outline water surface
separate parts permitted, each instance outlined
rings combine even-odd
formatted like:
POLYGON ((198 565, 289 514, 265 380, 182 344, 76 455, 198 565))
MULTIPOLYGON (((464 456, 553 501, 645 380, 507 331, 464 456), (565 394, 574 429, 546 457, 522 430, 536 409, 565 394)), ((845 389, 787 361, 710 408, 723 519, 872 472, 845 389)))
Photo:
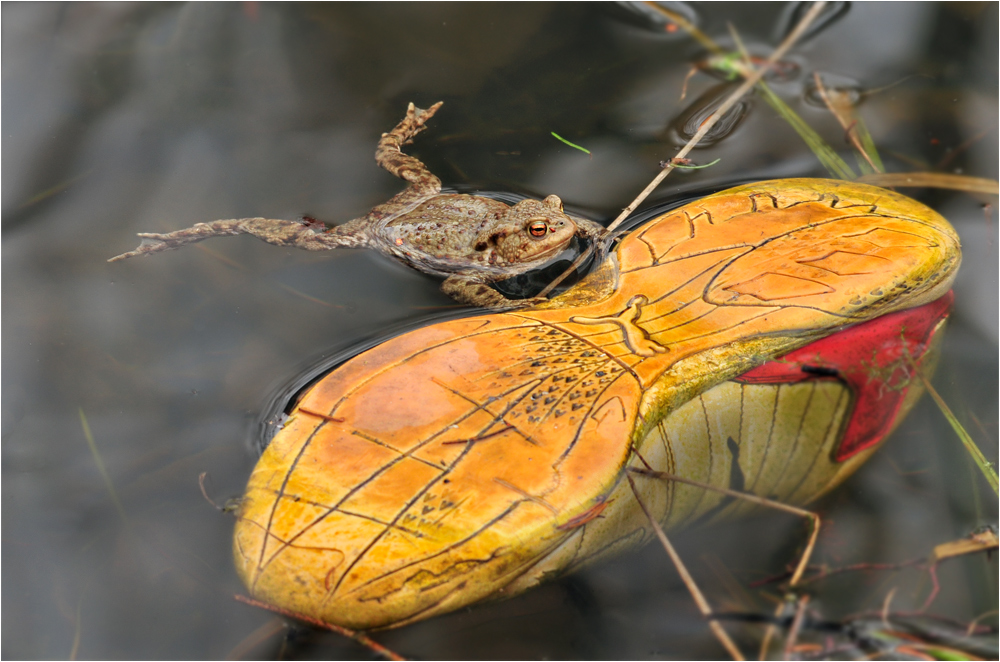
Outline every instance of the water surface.
MULTIPOLYGON (((185 250, 109 265, 105 259, 135 246, 135 232, 171 230, 218 218, 313 216, 333 223, 355 218, 400 189, 400 183, 374 165, 374 143, 401 118, 407 102, 446 104, 412 149, 448 186, 518 195, 559 194, 573 210, 607 223, 656 174, 658 162, 676 152, 676 122, 720 80, 699 73, 680 102, 684 77, 706 52, 686 36, 614 5, 536 4, 3 4, 3 24, 3 658, 369 657, 352 641, 295 626, 231 599, 241 588, 231 565, 231 518, 212 509, 198 489, 198 475, 207 471, 206 491, 220 503, 240 493, 256 459, 255 440, 263 411, 304 370, 357 343, 456 310, 434 280, 361 250, 314 254, 269 246, 245 237, 214 240, 185 250), (107 481, 84 435, 81 411, 89 424, 107 481), (552 130, 592 151, 591 158, 553 139, 552 130)), ((798 73, 772 87, 853 164, 837 121, 805 99, 813 70, 862 90, 861 112, 891 171, 934 169, 997 178, 997 8, 996 4, 858 3, 794 51, 798 73)), ((713 658, 722 655, 661 550, 652 546, 508 601, 484 605, 376 636, 403 654, 427 658, 713 658)), ((975 473, 939 412, 926 398, 878 455, 842 488, 816 506, 827 522, 816 562, 834 564, 907 561, 996 518, 996 500, 975 473)), ((956 308, 935 384, 991 460, 997 453, 998 317, 996 199, 952 192, 909 190, 949 218, 963 238, 964 264, 956 285, 956 308)), ((782 571, 803 541, 804 526, 785 515, 678 534, 675 541, 713 603, 721 609, 771 611, 775 587, 749 588, 750 582, 782 571)), ((693 158, 712 168, 672 174, 646 205, 667 204, 751 180, 827 174, 798 137, 760 98, 750 97, 743 118, 693 158)), ((879 607, 893 586, 893 609, 917 609, 931 589, 926 573, 844 575, 814 588, 814 604, 828 619, 879 607)), ((728 45, 727 20, 735 25, 753 52, 764 53, 779 40, 790 7, 779 4, 691 4, 686 8, 707 34, 728 45)), ((997 606, 997 565, 980 557, 948 562, 939 571, 943 590, 931 610, 964 622, 997 606)), ((757 630, 733 628, 748 641, 757 630)))

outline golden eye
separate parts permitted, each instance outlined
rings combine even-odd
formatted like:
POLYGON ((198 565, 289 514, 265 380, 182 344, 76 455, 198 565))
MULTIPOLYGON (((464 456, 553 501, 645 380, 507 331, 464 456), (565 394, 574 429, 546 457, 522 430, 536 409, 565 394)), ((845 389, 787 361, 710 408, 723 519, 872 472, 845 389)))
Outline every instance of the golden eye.
POLYGON ((544 237, 548 230, 548 224, 544 221, 535 221, 529 225, 528 229, 531 236, 537 238, 544 237))

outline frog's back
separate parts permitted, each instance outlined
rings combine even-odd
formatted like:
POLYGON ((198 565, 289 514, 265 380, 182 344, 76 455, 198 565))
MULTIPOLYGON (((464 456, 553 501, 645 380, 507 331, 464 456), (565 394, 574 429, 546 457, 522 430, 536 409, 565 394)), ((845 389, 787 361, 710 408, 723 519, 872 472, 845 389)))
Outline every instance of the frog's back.
POLYGON ((475 249, 476 239, 483 231, 503 218, 509 207, 502 202, 478 196, 459 194, 444 194, 432 198, 393 219, 380 228, 379 237, 385 247, 402 260, 423 271, 445 275, 470 268, 489 269, 488 256, 475 249))

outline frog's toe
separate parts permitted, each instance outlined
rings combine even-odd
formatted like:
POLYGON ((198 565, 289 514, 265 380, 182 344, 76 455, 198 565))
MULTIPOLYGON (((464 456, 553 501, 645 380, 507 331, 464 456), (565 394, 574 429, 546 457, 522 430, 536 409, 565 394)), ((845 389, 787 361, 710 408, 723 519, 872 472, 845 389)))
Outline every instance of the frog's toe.
POLYGON ((121 254, 120 254, 107 260, 109 263, 123 260, 128 258, 133 257, 139 254, 138 251, 131 251, 121 254))
POLYGON ((607 228, 600 224, 590 220, 574 218, 573 219, 577 226, 577 234, 592 241, 597 241, 602 240, 610 234, 607 228))
POLYGON ((114 262, 141 255, 163 251, 174 247, 162 239, 163 235, 152 233, 139 233, 138 235, 142 240, 139 246, 135 250, 124 253, 109 259, 108 262, 114 262))
POLYGON ((407 113, 407 118, 413 120, 418 127, 423 127, 426 121, 432 118, 439 108, 443 105, 443 101, 439 101, 426 109, 422 109, 415 107, 413 103, 410 102, 407 113))
POLYGON ((537 296, 513 301, 513 303, 522 304, 524 305, 519 307, 531 307, 545 303, 549 302, 551 300, 547 297, 543 296, 537 296))

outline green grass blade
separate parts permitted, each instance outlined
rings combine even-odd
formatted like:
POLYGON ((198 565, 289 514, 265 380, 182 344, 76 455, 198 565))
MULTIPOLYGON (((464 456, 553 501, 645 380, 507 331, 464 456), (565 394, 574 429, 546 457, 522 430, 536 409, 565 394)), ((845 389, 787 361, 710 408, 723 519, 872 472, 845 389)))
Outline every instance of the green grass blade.
POLYGON ((998 476, 995 470, 947 405, 920 370, 910 360, 911 364, 924 384, 927 391, 940 409, 965 447, 967 451, 986 479, 995 493, 1000 495, 1000 486, 998 486, 998 476))
POLYGON ((862 147, 871 160, 878 172, 885 172, 885 169, 873 139, 864 122, 860 117, 857 117, 855 128, 856 134, 862 147))
POLYGON ((832 176, 840 179, 851 180, 857 176, 847 163, 796 113, 775 94, 762 80, 757 86, 766 102, 797 132, 832 176))
POLYGON ((717 158, 717 159, 707 164, 701 165, 679 165, 675 163, 670 164, 675 168, 682 169, 699 169, 711 167, 721 161, 721 158, 717 158))
POLYGON ((928 647, 923 649, 924 652, 930 655, 936 660, 949 661, 967 661, 977 659, 970 654, 951 649, 933 648, 928 647))
MULTIPOLYGON (((854 179, 856 176, 848 164, 793 110, 778 97, 762 79, 755 85, 761 92, 764 99, 802 138, 832 176, 842 179, 854 179)), ((730 31, 743 59, 742 64, 734 58, 719 58, 716 68, 722 71, 736 71, 745 77, 749 69, 750 57, 737 31, 730 24, 730 31)))
POLYGON ((554 137, 563 143, 571 147, 581 151, 589 155, 592 153, 588 150, 565 139, 558 134, 554 132, 550 132, 553 137, 554 137))
POLYGON ((856 153, 855 156, 856 161, 862 176, 876 173, 876 170, 872 167, 864 156, 860 154, 856 153))

